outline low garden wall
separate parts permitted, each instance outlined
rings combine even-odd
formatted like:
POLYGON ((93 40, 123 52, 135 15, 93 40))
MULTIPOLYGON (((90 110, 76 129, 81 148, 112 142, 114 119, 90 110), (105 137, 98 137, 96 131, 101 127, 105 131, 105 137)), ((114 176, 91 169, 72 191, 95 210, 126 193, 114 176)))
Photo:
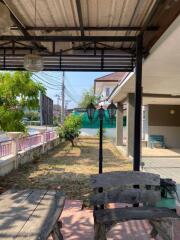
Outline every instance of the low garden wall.
MULTIPOLYGON (((42 155, 47 153, 50 150, 54 148, 60 144, 60 140, 58 136, 55 134, 53 134, 52 137, 47 139, 47 135, 44 136, 46 137, 45 142, 41 137, 41 141, 39 142, 35 141, 34 144, 36 145, 32 145, 26 146, 26 148, 21 149, 21 148, 16 152, 13 151, 14 145, 16 145, 16 148, 18 144, 12 140, 12 150, 8 149, 9 152, 5 151, 5 152, 9 153, 6 155, 5 153, 0 159, 0 176, 4 176, 9 173, 13 170, 18 168, 21 165, 25 163, 33 161, 37 159, 42 155)), ((27 141, 27 139, 24 140, 27 141)))

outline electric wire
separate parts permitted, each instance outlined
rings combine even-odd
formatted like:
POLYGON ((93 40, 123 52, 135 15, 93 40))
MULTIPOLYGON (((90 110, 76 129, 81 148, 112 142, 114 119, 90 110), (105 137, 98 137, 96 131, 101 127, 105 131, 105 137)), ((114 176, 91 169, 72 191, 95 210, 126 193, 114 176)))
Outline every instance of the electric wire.
POLYGON ((50 75, 43 71, 44 72, 40 72, 47 76, 53 78, 58 79, 58 76, 54 76, 50 75))
POLYGON ((60 87, 62 86, 61 82, 60 84, 61 85, 57 84, 50 83, 43 78, 38 75, 34 73, 33 75, 40 79, 42 81, 51 86, 56 87, 60 87))
POLYGON ((72 100, 74 100, 72 101, 78 104, 78 102, 74 96, 73 96, 69 90, 69 88, 68 90, 66 86, 65 89, 65 94, 72 100))
MULTIPOLYGON (((45 76, 46 80, 51 80, 53 83, 58 85, 61 83, 58 81, 58 77, 55 77, 47 75, 43 72, 40 73, 43 75, 44 78, 45 76), (55 81, 56 78, 57 81, 55 81), (48 76, 48 79, 47 78, 48 76), (52 78, 54 79, 51 79, 52 78)), ((59 79, 60 79, 60 78, 59 77, 59 79)))
POLYGON ((70 91, 74 94, 75 92, 76 98, 78 96, 79 98, 79 96, 74 88, 74 86, 73 88, 68 77, 67 76, 66 74, 65 81, 66 81, 68 85, 68 89, 70 89, 70 91))
POLYGON ((48 89, 54 90, 57 91, 59 89, 51 87, 46 85, 45 83, 38 80, 33 76, 33 78, 32 76, 33 80, 37 82, 38 83, 44 84, 42 85, 48 89))

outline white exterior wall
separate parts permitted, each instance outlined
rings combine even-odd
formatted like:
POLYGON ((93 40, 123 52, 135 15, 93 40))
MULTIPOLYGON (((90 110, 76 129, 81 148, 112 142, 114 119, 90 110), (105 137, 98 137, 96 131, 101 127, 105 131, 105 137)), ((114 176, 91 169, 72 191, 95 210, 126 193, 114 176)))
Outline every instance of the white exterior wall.
POLYGON ((143 106, 142 109, 142 139, 146 141, 148 141, 148 106, 143 106))
POLYGON ((167 148, 180 148, 180 127, 166 126, 149 126, 149 135, 155 134, 156 135, 163 135, 165 140, 165 144, 167 148))
MULTIPOLYGON (((113 90, 115 86, 114 84, 112 85, 108 84, 104 84, 104 85, 100 94, 99 94, 101 97, 101 99, 104 99, 108 97, 107 95, 106 97, 106 89, 109 88, 110 89, 109 92, 109 96, 113 90)), ((108 103, 108 101, 104 100, 106 101, 102 101, 98 104, 100 105, 104 105, 108 103)))
MULTIPOLYGON (((90 129, 92 128, 83 128, 79 131, 81 131, 81 134, 79 135, 84 136, 97 136, 97 134, 99 130, 98 128, 92 129, 94 128, 90 129)), ((115 139, 116 135, 116 128, 105 128, 105 137, 112 138, 110 139, 115 139)))
POLYGON ((106 94, 106 89, 109 88, 110 90, 109 91, 109 95, 111 93, 114 88, 114 86, 105 85, 103 88, 101 96, 102 94, 103 97, 107 97, 106 94))

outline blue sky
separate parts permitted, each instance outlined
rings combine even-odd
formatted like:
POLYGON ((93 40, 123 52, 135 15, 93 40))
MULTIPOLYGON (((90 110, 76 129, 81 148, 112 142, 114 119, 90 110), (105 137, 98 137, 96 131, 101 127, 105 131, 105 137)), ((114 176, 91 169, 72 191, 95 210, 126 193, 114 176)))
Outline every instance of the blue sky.
MULTIPOLYGON (((109 72, 65 72, 65 85, 67 89, 65 97, 66 100, 70 100, 68 104, 68 108, 71 108, 76 107, 78 102, 81 98, 82 94, 84 90, 88 90, 92 87, 94 83, 94 79, 105 75, 109 74, 109 72)), ((46 84, 47 90, 47 95, 54 100, 55 104, 57 101, 57 97, 55 97, 55 95, 60 94, 61 90, 59 84, 61 83, 62 77, 62 72, 39 72, 41 73, 36 73, 36 76, 34 76, 35 79, 39 81, 44 83, 45 86, 46 84)))

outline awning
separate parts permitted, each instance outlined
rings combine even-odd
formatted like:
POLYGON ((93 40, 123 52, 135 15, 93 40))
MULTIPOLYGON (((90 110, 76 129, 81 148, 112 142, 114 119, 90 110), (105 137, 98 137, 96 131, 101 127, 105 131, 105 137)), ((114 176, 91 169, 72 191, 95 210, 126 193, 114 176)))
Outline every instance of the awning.
POLYGON ((43 56, 44 60, 44 70, 57 71, 57 70, 74 71, 124 71, 128 72, 133 70, 136 58, 135 50, 136 42, 136 36, 144 32, 144 44, 143 48, 144 56, 147 56, 149 50, 152 46, 177 16, 180 11, 180 6, 179 1, 163 0, 121 0, 123 1, 115 0, 111 1, 107 0, 30 0, 2 0, 11 13, 12 25, 9 31, 0 36, 0 69, 14 70, 18 69, 23 71, 23 58, 25 54, 32 52, 37 52, 43 56))

